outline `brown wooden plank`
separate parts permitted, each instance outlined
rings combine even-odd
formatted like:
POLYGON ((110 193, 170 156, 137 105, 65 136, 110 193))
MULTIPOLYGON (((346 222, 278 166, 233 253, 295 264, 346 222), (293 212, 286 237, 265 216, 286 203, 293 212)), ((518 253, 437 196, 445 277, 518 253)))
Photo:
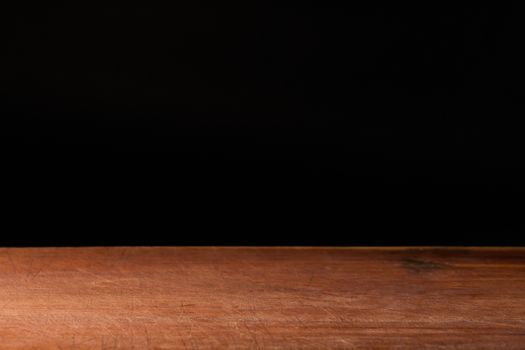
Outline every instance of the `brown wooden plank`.
POLYGON ((517 248, 258 248, 117 248, 0 248, 0 348, 17 349, 46 348, 69 349, 273 348, 322 349, 328 348, 469 349, 525 349, 525 249, 517 248))

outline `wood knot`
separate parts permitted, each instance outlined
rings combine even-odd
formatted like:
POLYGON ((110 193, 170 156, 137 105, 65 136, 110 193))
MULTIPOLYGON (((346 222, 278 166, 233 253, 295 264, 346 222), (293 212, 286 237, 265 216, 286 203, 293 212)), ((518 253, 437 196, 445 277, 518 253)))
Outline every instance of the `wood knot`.
POLYGON ((406 269, 412 272, 421 273, 433 272, 434 271, 449 268, 449 265, 443 263, 439 263, 427 260, 423 260, 412 258, 404 258, 402 261, 402 266, 406 269))

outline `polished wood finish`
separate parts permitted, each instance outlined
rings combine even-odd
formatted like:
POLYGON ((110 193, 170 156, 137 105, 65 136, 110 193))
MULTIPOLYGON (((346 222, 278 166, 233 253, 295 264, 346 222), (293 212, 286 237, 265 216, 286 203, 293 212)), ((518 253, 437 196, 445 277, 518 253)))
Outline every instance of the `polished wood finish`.
POLYGON ((525 349, 525 249, 518 248, 184 248, 0 248, 0 348, 4 349, 187 349, 226 348, 347 349, 357 348, 416 349, 525 349))

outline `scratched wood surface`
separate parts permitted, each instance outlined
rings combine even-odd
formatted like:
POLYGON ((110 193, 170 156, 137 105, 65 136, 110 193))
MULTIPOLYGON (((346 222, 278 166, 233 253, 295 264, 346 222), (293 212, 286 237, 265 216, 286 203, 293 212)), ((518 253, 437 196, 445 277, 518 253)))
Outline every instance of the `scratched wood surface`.
POLYGON ((525 249, 517 248, 388 248, 181 248, 116 248, 0 248, 0 348, 11 349, 178 349, 235 348, 338 349, 367 348, 404 349, 525 349, 525 249))

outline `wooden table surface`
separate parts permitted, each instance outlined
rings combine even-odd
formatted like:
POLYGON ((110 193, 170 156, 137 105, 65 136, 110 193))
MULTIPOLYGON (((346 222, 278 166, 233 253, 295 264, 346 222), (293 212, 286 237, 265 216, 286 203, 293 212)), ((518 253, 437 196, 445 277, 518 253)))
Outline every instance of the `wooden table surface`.
POLYGON ((155 248, 116 248, 0 248, 0 348, 11 349, 187 349, 225 348, 348 349, 359 348, 416 349, 525 349, 525 248, 203 248, 178 247, 155 248))

